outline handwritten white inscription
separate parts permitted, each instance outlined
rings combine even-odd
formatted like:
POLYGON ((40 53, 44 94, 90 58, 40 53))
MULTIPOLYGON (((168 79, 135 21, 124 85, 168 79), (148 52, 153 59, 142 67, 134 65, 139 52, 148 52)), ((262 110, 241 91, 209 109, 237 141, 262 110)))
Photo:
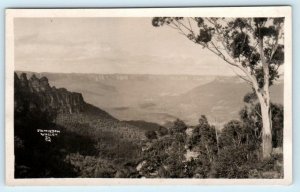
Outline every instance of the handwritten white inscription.
POLYGON ((51 137, 58 136, 58 135, 60 132, 60 130, 51 130, 37 129, 37 132, 40 133, 41 136, 45 137, 45 141, 50 142, 51 142, 51 137))

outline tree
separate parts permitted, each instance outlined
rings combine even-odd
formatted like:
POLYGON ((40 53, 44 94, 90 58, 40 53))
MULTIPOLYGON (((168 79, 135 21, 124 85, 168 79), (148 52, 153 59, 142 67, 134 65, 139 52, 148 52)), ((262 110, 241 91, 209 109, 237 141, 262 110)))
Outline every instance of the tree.
POLYGON ((249 156, 253 156, 253 154, 251 154, 257 150, 260 143, 259 139, 253 130, 248 128, 244 123, 236 120, 233 120, 225 124, 220 136, 219 141, 220 139, 220 148, 226 148, 231 147, 229 148, 237 149, 240 147, 247 149, 246 152, 249 156))
POLYGON ((270 95, 269 88, 278 77, 278 67, 284 63, 284 47, 283 42, 284 34, 283 32, 284 18, 218 18, 214 17, 208 18, 195 17, 191 18, 175 17, 154 17, 152 20, 152 26, 159 27, 165 25, 177 30, 180 34, 185 36, 191 41, 207 49, 217 56, 225 61, 225 63, 240 71, 235 74, 250 84, 259 101, 263 125, 262 136, 262 144, 263 158, 269 158, 272 151, 272 130, 270 106, 270 95))
POLYGON ((143 151, 142 158, 142 162, 144 162, 142 166, 140 171, 143 176, 148 177, 156 177, 181 178, 185 177, 185 163, 184 165, 185 158, 186 148, 185 150, 186 140, 187 136, 185 132, 187 128, 186 124, 182 120, 177 119, 170 128, 170 133, 162 137, 152 140, 151 145, 147 149, 143 151))
MULTIPOLYGON (((249 93, 245 95, 244 99, 245 105, 240 112, 240 118, 244 124, 247 128, 253 131, 256 138, 257 139, 261 140, 262 130, 262 126, 263 126, 262 122, 260 106, 257 98, 255 94, 251 93, 249 93)), ((272 144, 273 148, 282 147, 283 143, 283 125, 284 122, 283 117, 283 106, 279 104, 270 103, 270 107, 272 124, 272 144)))
POLYGON ((207 119, 206 116, 202 115, 199 120, 199 124, 194 128, 191 136, 188 143, 190 149, 193 149, 201 154, 201 157, 208 159, 211 164, 216 158, 218 150, 216 134, 215 133, 215 127, 209 124, 207 119))
MULTIPOLYGON (((265 178, 265 172, 272 172, 273 176, 270 178, 282 177, 282 171, 281 166, 282 160, 282 154, 272 154, 271 158, 267 159, 261 159, 260 153, 261 135, 258 126, 262 123, 258 123, 257 120, 261 121, 261 119, 257 118, 258 115, 255 108, 250 108, 248 113, 245 107, 241 112, 241 121, 236 120, 232 120, 225 124, 220 135, 219 140, 220 151, 219 151, 217 160, 214 164, 214 170, 217 178, 265 178)), ((273 119, 273 124, 281 124, 275 119, 280 119, 280 109, 278 112, 277 107, 272 106, 272 117, 277 116, 277 117, 273 119)), ((278 136, 273 131, 273 147, 278 144, 280 136, 278 136)), ((276 131, 275 125, 274 127, 276 131)))
POLYGON ((171 135, 178 133, 185 133, 186 129, 187 131, 187 126, 182 120, 178 119, 177 118, 174 122, 173 126, 172 127, 171 126, 169 130, 171 135))

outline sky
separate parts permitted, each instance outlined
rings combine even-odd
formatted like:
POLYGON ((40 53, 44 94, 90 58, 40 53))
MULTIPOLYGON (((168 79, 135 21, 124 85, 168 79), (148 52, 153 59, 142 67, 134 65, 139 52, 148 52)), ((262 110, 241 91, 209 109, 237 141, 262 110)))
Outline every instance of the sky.
POLYGON ((222 59, 218 58, 209 51, 190 41, 175 30, 166 26, 157 28, 153 27, 151 23, 151 18, 16 18, 14 22, 15 60, 15 70, 41 72, 72 73, 88 73, 111 74, 115 73, 128 74, 180 74, 203 75, 234 75, 233 69, 226 64, 222 59))

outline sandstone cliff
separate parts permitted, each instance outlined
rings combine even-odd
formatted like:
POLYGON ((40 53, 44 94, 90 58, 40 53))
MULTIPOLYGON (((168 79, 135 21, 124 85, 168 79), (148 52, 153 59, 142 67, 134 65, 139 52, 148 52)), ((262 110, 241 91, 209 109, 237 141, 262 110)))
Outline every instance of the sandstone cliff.
POLYGON ((22 107, 24 104, 29 105, 29 109, 38 108, 43 111, 47 110, 50 111, 54 111, 57 113, 69 113, 69 114, 81 112, 86 104, 83 99, 82 94, 74 92, 70 92, 63 88, 50 87, 47 77, 37 78, 34 74, 28 79, 25 73, 23 73, 19 76, 15 73, 14 77, 15 91, 15 109, 18 110, 18 107, 22 107), (19 104, 22 103, 22 105, 19 104))

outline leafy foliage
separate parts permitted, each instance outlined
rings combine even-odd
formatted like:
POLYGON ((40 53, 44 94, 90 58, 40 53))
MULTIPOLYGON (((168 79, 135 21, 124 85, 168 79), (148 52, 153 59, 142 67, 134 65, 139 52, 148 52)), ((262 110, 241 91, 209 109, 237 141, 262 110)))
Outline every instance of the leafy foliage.
POLYGON ((217 144, 216 131, 215 127, 210 125, 208 122, 206 117, 202 115, 200 119, 199 120, 199 125, 198 125, 194 128, 191 136, 189 140, 189 148, 194 150, 198 152, 202 155, 202 158, 206 158, 207 159, 211 162, 215 159, 217 154, 218 148, 217 144))
POLYGON ((179 133, 185 133, 185 132, 187 128, 186 124, 182 121, 178 119, 174 122, 174 124, 169 130, 169 131, 171 135, 179 133))
POLYGON ((134 169, 135 164, 131 164, 128 162, 124 164, 118 166, 110 161, 100 158, 102 157, 92 156, 84 156, 78 153, 69 153, 65 159, 65 161, 70 163, 70 164, 74 166, 77 171, 79 176, 83 178, 115 178, 113 177, 122 178, 135 178, 139 177, 139 175, 135 169, 135 167, 134 169))
POLYGON ((167 135, 168 133, 168 129, 162 126, 160 126, 157 132, 158 132, 158 135, 162 137, 163 136, 167 135))
MULTIPOLYGON (((272 154, 270 159, 265 160, 260 157, 261 152, 260 147, 262 143, 261 133, 262 129, 262 122, 260 112, 260 106, 257 102, 256 94, 250 93, 245 96, 244 101, 246 102, 246 106, 241 110, 240 115, 241 121, 237 121, 235 120, 231 121, 224 126, 219 139, 220 151, 217 162, 215 164, 215 172, 217 173, 217 177, 226 178, 281 178, 283 175, 282 165, 280 165, 282 161, 282 154, 272 154)), ((273 147, 275 148, 282 147, 283 134, 283 106, 272 104, 271 109, 273 129, 272 128, 273 147)))
POLYGON ((157 139, 157 135, 155 131, 149 131, 145 132, 146 137, 151 140, 153 139, 157 139))
POLYGON ((247 127, 241 122, 236 120, 232 120, 225 125, 220 135, 219 142, 220 147, 223 148, 229 147, 234 149, 239 147, 242 146, 250 153, 253 151, 258 149, 260 145, 260 142, 253 131, 247 127))
POLYGON ((255 165, 255 161, 259 159, 259 152, 258 152, 260 145, 260 141, 257 140, 251 129, 248 129, 243 123, 239 121, 233 120, 226 124, 223 129, 221 133, 219 138, 220 152, 218 156, 218 160, 215 165, 215 169, 217 173, 217 177, 226 178, 247 178, 249 173, 250 165, 255 165))
MULTIPOLYGON (((148 144, 148 146, 143 152, 142 164, 140 174, 146 177, 188 178, 279 178, 283 178, 282 159, 282 153, 272 154, 271 158, 267 160, 262 159, 260 155, 261 151, 260 147, 262 143, 260 129, 256 129, 259 124, 253 120, 259 118, 255 111, 255 108, 249 108, 247 113, 252 115, 245 117, 241 111, 241 120, 233 120, 227 123, 221 131, 217 131, 214 126, 210 125, 206 117, 201 115, 198 125, 192 128, 192 132, 190 136, 183 133, 178 127, 187 127, 179 120, 171 126, 172 133, 158 139, 153 142, 148 144), (189 149, 199 155, 190 159, 185 158, 189 149)), ((273 119, 273 123, 279 125, 277 131, 282 130, 282 110, 274 105, 272 109, 273 119)), ((245 101, 247 101, 247 105, 257 103, 256 98, 250 94, 245 96, 245 101)), ((275 143, 273 140, 274 147, 279 147, 280 140, 273 131, 273 138, 277 138, 275 143)))
POLYGON ((144 163, 141 169, 141 175, 148 177, 164 177, 177 178, 184 177, 184 166, 183 162, 185 158, 185 151, 186 135, 185 131, 187 127, 182 120, 177 119, 174 124, 170 129, 170 134, 157 139, 152 143, 150 145, 143 153, 143 161, 144 163))
MULTIPOLYGON (((243 122, 246 129, 253 131, 254 141, 258 141, 261 142, 262 128, 262 123, 260 105, 258 104, 256 95, 254 93, 250 93, 245 95, 244 100, 246 104, 244 108, 240 111, 240 117, 243 122)), ((272 144, 274 148, 282 147, 283 145, 283 124, 284 116, 283 105, 271 103, 270 111, 271 115, 272 123, 272 144)))

